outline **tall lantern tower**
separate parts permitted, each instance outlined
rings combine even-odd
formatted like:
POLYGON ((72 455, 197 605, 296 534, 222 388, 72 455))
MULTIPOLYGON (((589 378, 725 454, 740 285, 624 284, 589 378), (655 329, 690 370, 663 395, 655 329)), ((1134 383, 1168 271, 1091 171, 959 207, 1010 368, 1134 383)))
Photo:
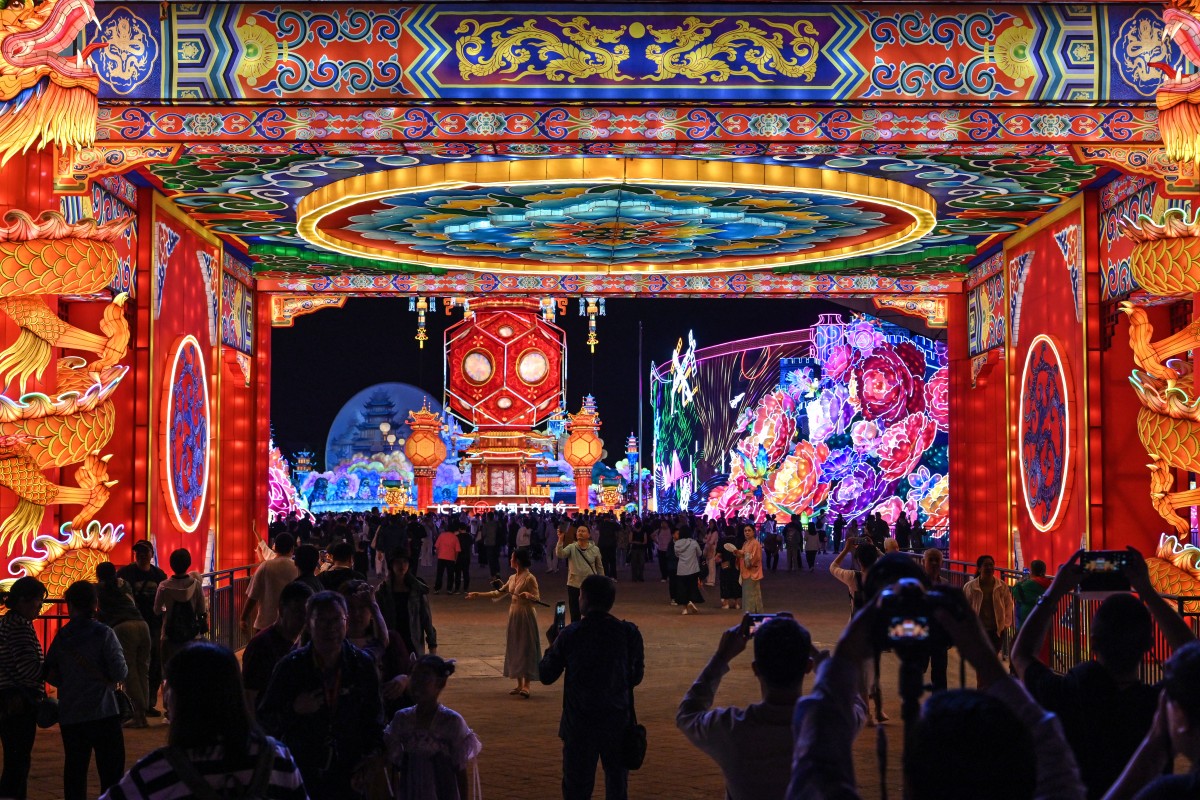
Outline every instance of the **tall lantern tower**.
POLYGON ((473 439, 463 458, 471 467, 472 485, 460 488, 459 499, 478 508, 506 504, 542 504, 549 501, 549 487, 537 486, 537 465, 549 444, 549 438, 533 430, 563 405, 566 357, 565 332, 541 317, 538 300, 497 298, 472 301, 470 314, 447 330, 445 341, 445 408, 474 428, 473 439))
POLYGON ((564 450, 564 458, 573 469, 576 488, 576 506, 581 510, 589 507, 589 491, 593 467, 603 456, 603 441, 598 435, 601 424, 593 395, 589 395, 584 399, 581 411, 577 414, 569 414, 568 428, 570 432, 564 450))
POLYGON ((439 415, 429 410, 424 402, 420 411, 410 411, 407 423, 412 432, 404 443, 405 455, 414 466, 414 480, 417 490, 417 509, 424 512, 433 502, 433 483, 438 467, 446 459, 447 449, 441 435, 442 421, 439 415))

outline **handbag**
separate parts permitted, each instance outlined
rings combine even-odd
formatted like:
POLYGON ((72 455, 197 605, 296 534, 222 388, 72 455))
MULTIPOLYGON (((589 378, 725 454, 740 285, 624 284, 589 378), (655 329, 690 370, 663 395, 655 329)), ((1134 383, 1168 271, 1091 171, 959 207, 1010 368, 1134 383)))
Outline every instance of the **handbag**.
POLYGON ((626 769, 631 771, 638 770, 643 764, 647 750, 647 732, 645 726, 638 723, 634 702, 633 667, 631 661, 628 666, 629 706, 630 716, 627 726, 622 735, 620 756, 622 766, 626 769))
POLYGON ((37 704, 37 714, 36 723, 39 728, 46 729, 51 727, 59 722, 59 705, 56 698, 48 697, 42 697, 37 704))
POLYGON ((132 720, 134 716, 134 710, 131 698, 123 688, 117 688, 113 690, 118 709, 119 715, 122 722, 132 720))

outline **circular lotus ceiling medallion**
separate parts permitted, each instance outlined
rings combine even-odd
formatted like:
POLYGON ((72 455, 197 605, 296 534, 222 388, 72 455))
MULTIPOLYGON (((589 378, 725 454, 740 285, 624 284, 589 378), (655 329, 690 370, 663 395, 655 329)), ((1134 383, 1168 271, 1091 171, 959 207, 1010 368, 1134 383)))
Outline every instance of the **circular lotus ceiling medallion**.
POLYGON ((160 471, 172 521, 182 532, 191 533, 198 527, 206 504, 210 463, 210 411, 206 371, 203 351, 194 336, 183 336, 175 343, 168 361, 160 426, 162 431, 160 471))
POLYGON ((542 352, 535 350, 530 350, 520 356, 517 365, 517 374, 522 381, 528 384, 537 384, 544 380, 549 371, 549 363, 546 357, 542 352))
POLYGON ((815 263, 883 252, 919 240, 934 228, 936 201, 921 189, 891 180, 829 170, 673 159, 551 159, 538 162, 488 162, 412 167, 351 177, 324 187, 300 200, 298 233, 312 245, 349 254, 398 262, 501 272, 596 272, 729 271, 815 263))
POLYGON ((1072 449, 1073 429, 1071 384, 1066 362, 1056 341, 1049 336, 1039 335, 1032 342, 1027 353, 1021 381, 1019 414, 1020 470, 1024 502, 1031 521, 1039 531, 1050 531, 1059 525, 1068 497, 1074 453, 1072 449))
POLYGON ((491 358, 485 353, 481 351, 475 351, 468 354, 463 360, 462 367, 463 373, 469 381, 475 384, 482 384, 487 382, 492 375, 494 370, 491 358))

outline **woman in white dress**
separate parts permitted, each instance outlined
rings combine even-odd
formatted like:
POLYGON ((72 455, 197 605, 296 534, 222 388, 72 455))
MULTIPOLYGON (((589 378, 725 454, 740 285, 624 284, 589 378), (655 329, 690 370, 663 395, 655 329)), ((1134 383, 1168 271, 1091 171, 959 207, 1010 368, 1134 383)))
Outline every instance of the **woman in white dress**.
POLYGON ((454 661, 427 654, 419 659, 413 669, 409 686, 416 705, 397 712, 383 734, 389 761, 395 772, 394 797, 398 800, 464 800, 480 796, 478 772, 474 762, 482 748, 481 742, 459 713, 439 704, 439 697, 455 667, 454 661), (469 780, 468 767, 473 774, 469 780))

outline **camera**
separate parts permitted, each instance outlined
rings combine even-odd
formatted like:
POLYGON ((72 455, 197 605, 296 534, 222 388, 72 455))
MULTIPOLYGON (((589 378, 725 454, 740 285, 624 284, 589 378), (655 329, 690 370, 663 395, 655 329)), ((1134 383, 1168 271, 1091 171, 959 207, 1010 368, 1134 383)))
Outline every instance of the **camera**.
POLYGON ((904 578, 882 590, 878 607, 876 628, 873 635, 873 643, 876 651, 893 650, 902 660, 912 657, 922 657, 932 650, 950 646, 951 642, 947 634, 936 621, 933 612, 940 607, 957 616, 962 612, 952 595, 936 590, 927 591, 924 585, 916 578, 904 578))

